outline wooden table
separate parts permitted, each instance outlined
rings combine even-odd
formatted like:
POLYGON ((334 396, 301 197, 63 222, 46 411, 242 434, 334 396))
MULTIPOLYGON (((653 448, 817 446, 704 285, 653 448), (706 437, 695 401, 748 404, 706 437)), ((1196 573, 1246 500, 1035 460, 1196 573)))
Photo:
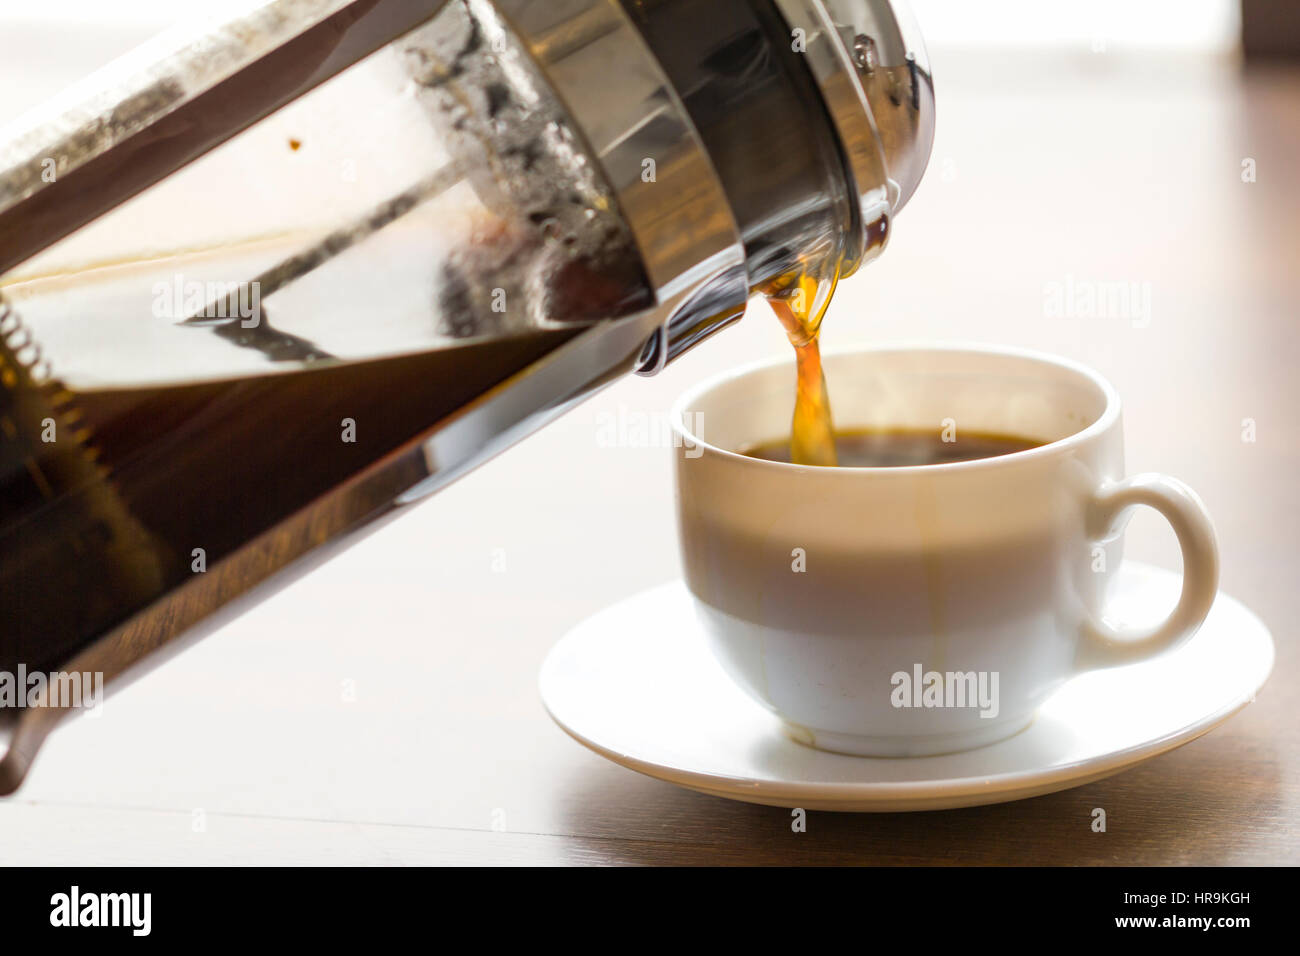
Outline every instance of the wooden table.
MULTIPOLYGON (((930 170, 883 258, 843 287, 824 325, 828 346, 929 337, 1010 343, 1067 354, 1101 369, 1124 396, 1130 470, 1166 470, 1197 488, 1218 521, 1225 589, 1253 608, 1275 632, 1277 669, 1256 703, 1208 736, 1111 779, 1027 801, 961 811, 887 815, 810 814, 807 833, 791 833, 789 812, 698 795, 617 767, 582 749, 549 721, 537 697, 536 674, 547 649, 586 614, 679 574, 671 504, 669 454, 663 447, 602 447, 597 429, 607 415, 661 415, 684 386, 725 367, 783 351, 782 333, 764 307, 654 379, 620 383, 110 700, 99 718, 80 718, 52 736, 23 790, 0 804, 0 863, 323 863, 708 864, 713 863, 1272 864, 1300 862, 1300 738, 1296 702, 1300 469, 1297 305, 1300 291, 1300 73, 1277 70, 1243 77, 1233 64, 1207 59, 1098 55, 948 55, 935 50, 940 129, 930 170), (1151 294, 1149 315, 1077 318, 1048 315, 1047 291, 1063 282, 1135 282, 1151 294), (1107 833, 1090 830, 1094 807, 1107 810, 1107 833), (1242 182, 1244 160, 1253 159, 1257 182, 1242 182), (1243 419, 1255 421, 1256 441, 1243 441, 1243 419)), ((1154 515, 1140 515, 1129 528, 1128 556, 1177 568, 1173 536, 1154 515)))

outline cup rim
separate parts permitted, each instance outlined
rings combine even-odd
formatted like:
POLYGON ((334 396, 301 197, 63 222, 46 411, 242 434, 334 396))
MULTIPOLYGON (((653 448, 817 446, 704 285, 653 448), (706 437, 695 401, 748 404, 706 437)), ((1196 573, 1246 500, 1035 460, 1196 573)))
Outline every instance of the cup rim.
POLYGON ((995 456, 962 461, 896 466, 823 466, 798 464, 751 457, 711 443, 694 434, 685 422, 685 411, 705 394, 728 382, 775 367, 795 364, 790 357, 766 358, 725 370, 693 385, 677 398, 670 409, 670 426, 681 445, 705 450, 749 467, 788 469, 795 473, 826 474, 830 473, 905 476, 1014 467, 1024 462, 1060 454, 1110 429, 1120 417, 1121 407, 1118 392, 1106 378, 1085 364, 1054 354, 1031 349, 986 343, 907 340, 877 345, 858 343, 826 351, 824 359, 853 355, 905 352, 939 352, 1005 356, 1024 359, 1061 368, 1081 376, 1097 387, 1105 399, 1105 406, 1099 416, 1083 428, 1064 437, 1029 449, 995 456))

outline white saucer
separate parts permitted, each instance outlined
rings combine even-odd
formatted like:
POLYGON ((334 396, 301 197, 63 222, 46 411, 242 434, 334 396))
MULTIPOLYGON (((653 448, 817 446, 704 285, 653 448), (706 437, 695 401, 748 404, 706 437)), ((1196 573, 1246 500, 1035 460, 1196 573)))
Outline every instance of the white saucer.
MULTIPOLYGON (((697 791, 753 803, 820 810, 885 812, 950 808, 1011 801, 1081 785, 1117 772, 1202 736, 1251 701, 1271 670, 1275 650, 1268 630, 1254 614, 1222 591, 1200 632, 1183 647, 1152 661, 1076 677, 1051 698, 1026 730, 1001 742, 963 753, 915 758, 863 758, 818 751, 787 738, 774 717, 732 684, 708 651, 684 583, 675 582, 638 594, 587 619, 559 641, 546 658, 540 674, 540 694, 552 718, 577 741, 620 765, 697 791)), ((1155 619, 1173 605, 1180 584, 1177 574, 1128 561, 1116 576, 1112 599, 1117 618, 1135 622, 1155 619)))

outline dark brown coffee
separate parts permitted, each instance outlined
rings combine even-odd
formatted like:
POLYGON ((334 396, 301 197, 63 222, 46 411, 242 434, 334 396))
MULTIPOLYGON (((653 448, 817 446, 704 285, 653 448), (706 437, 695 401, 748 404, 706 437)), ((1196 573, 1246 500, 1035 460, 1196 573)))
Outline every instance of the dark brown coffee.
POLYGON ((0 324, 0 672, 54 670, 97 637, 196 576, 194 549, 202 548, 210 575, 224 557, 302 511, 355 475, 417 437, 457 409, 574 335, 575 330, 554 330, 472 343, 460 348, 354 362, 323 362, 303 370, 210 381, 102 389, 79 389, 55 380, 38 386, 7 343, 0 324), (344 418, 356 423, 348 441, 341 438, 344 418))
MULTIPOLYGON (((999 456, 1039 447, 1043 442, 1018 436, 984 432, 901 429, 866 429, 837 431, 834 435, 835 449, 839 467, 899 467, 959 462, 999 456)), ((746 456, 787 463, 791 462, 790 441, 784 438, 750 446, 741 450, 746 456)))

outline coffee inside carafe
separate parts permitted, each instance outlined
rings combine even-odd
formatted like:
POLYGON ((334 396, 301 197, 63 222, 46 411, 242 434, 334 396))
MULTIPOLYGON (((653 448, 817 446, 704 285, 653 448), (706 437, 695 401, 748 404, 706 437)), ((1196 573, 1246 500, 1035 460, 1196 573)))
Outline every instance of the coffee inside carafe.
MULTIPOLYGON (((0 671, 51 669, 86 642, 198 575, 217 571, 223 559, 317 501, 321 496, 414 439, 435 422, 572 337, 576 331, 556 330, 531 336, 480 342, 455 352, 444 350, 212 381, 113 388, 71 388, 56 380, 39 385, 11 348, 0 341, 0 573, 0 606, 5 608, 0 638, 0 671)), ((23 333, 12 317, 0 323, 10 342, 23 333)), ((328 513, 316 516, 318 535, 337 529, 328 513)))

